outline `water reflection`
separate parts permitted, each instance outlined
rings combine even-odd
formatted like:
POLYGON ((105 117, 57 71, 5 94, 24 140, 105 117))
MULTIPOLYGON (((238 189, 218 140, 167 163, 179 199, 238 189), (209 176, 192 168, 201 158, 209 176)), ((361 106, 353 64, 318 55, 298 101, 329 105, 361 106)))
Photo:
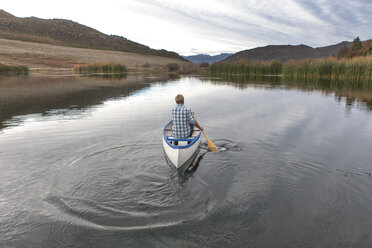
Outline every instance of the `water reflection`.
POLYGON ((128 76, 127 73, 122 74, 118 73, 96 73, 92 74, 79 74, 78 77, 83 78, 87 78, 99 80, 97 79, 101 79, 118 80, 124 79, 128 76))
POLYGON ((25 77, 3 78, 0 82, 0 130, 8 126, 17 125, 25 119, 41 116, 62 115, 76 116, 90 106, 99 104, 108 99, 112 98, 128 96, 134 92, 149 87, 151 82, 165 81, 169 79, 169 75, 159 75, 150 77, 137 75, 133 75, 113 78, 103 74, 102 77, 92 79, 91 77, 63 77, 59 78, 41 77, 25 77))
MULTIPOLYGON (((134 92, 149 87, 152 82, 163 82, 170 79, 178 81, 179 77, 172 74, 168 75, 117 75, 100 74, 94 75, 52 78, 48 77, 25 77, 1 78, 0 83, 0 130, 5 127, 17 125, 27 119, 36 117, 34 114, 44 117, 54 115, 57 111, 60 116, 76 116, 83 113, 87 107, 99 104, 108 99, 112 98, 128 96, 134 92)), ((228 85, 240 89, 244 89, 258 87, 264 87, 268 89, 275 89, 285 86, 285 89, 292 90, 294 89, 305 92, 319 91, 326 95, 334 95, 336 101, 340 103, 345 102, 347 114, 352 107, 357 107, 372 111, 372 87, 354 85, 350 86, 346 82, 340 81, 334 82, 325 81, 311 82, 302 81, 296 82, 286 80, 280 77, 270 76, 265 76, 250 78, 242 76, 236 76, 225 78, 204 78, 203 80, 208 83, 221 85, 228 85)))
POLYGON ((276 76, 263 76, 249 77, 241 75, 218 78, 206 78, 215 84, 226 84, 241 89, 245 89, 249 87, 258 87, 277 88, 281 86, 286 86, 286 89, 292 90, 293 89, 305 92, 319 91, 326 95, 335 94, 335 100, 340 103, 344 101, 348 110, 353 106, 357 106, 364 107, 367 111, 372 111, 372 85, 358 84, 360 85, 350 84, 346 81, 339 80, 337 81, 321 80, 309 82, 305 80, 301 81, 292 81, 282 77, 276 76))

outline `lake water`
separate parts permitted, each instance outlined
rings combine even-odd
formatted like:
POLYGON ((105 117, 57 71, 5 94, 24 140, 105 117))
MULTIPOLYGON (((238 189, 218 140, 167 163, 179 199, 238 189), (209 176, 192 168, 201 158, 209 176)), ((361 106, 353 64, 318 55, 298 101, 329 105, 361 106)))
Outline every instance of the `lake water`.
MULTIPOLYGON (((275 85, 232 82, 186 77, 175 79, 130 77, 121 80, 60 78, 11 78, 0 81, 0 228, 0 247, 372 247, 372 111, 365 92, 361 98, 344 97, 342 92, 275 85), (174 96, 180 92, 185 96, 185 104, 193 110, 206 133, 223 151, 216 153, 202 151, 197 170, 181 174, 166 163, 162 149, 161 136, 162 128, 170 119, 170 110, 174 104, 174 96)), ((345 96, 356 94, 343 92, 345 96)))

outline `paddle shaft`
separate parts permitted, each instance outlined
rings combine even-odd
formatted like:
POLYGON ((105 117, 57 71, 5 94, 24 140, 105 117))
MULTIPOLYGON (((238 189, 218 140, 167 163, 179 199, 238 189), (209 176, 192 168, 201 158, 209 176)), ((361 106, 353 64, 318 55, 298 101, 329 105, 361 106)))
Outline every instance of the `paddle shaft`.
POLYGON ((207 141, 209 140, 207 136, 204 131, 205 130, 201 130, 207 141))
MULTIPOLYGON (((215 144, 208 138, 204 131, 204 130, 201 129, 201 130, 207 141, 208 147, 211 151, 213 151, 218 152, 219 150, 215 144)), ((200 127, 200 123, 197 120, 195 115, 193 112, 193 115, 196 121, 197 121, 199 125, 200 127)))

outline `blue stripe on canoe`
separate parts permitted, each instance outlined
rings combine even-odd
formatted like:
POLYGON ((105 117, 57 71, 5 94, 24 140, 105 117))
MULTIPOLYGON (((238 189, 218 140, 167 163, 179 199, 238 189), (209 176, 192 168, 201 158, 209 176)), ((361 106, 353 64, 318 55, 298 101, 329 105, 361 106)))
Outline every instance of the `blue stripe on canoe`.
POLYGON ((199 134, 193 138, 183 138, 185 139, 170 138, 170 137, 165 135, 165 133, 166 127, 173 121, 169 121, 165 126, 163 130, 163 137, 166 142, 168 145, 169 146, 174 149, 183 149, 191 147, 196 142, 197 142, 200 137, 201 133, 200 131, 199 134), (190 141, 192 142, 188 144, 183 146, 176 146, 170 143, 170 141, 190 141))

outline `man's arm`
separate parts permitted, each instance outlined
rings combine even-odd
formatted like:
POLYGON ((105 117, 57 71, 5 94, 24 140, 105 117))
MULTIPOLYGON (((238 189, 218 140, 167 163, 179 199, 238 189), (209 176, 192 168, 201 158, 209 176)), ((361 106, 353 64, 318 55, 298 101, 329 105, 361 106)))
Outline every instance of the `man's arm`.
POLYGON ((203 128, 199 125, 198 121, 195 121, 194 125, 201 130, 203 130, 203 128))
POLYGON ((203 129, 195 118, 194 115, 194 114, 191 110, 192 109, 188 109, 190 110, 190 116, 192 122, 195 122, 193 124, 198 128, 201 130, 203 130, 203 129))

